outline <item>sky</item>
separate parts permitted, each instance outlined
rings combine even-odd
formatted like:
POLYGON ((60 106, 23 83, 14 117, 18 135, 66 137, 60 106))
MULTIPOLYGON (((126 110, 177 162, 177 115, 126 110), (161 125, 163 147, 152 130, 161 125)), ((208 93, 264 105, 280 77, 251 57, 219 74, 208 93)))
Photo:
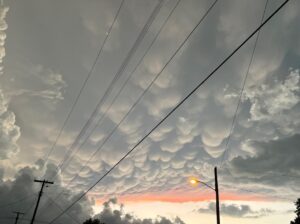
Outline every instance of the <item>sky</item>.
MULTIPOLYGON (((55 183, 45 188, 36 219, 42 223, 49 223, 90 187, 138 142, 215 68, 284 1, 280 0, 219 0, 215 2, 211 0, 62 0, 58 1, 40 0, 3 0, 0 9, 0 223, 14 222, 13 210, 26 213, 20 223, 29 223, 40 186, 34 179, 47 179, 55 183)), ((214 187, 214 166, 218 167, 222 223, 289 223, 294 217, 294 203, 300 192, 300 39, 300 1, 290 0, 275 16, 206 82, 152 133, 125 159, 61 217, 55 223, 81 223, 89 217, 98 217, 106 223, 131 224, 182 224, 215 223, 215 196, 213 191, 203 185, 191 186, 188 182, 188 177, 194 177, 214 187)))

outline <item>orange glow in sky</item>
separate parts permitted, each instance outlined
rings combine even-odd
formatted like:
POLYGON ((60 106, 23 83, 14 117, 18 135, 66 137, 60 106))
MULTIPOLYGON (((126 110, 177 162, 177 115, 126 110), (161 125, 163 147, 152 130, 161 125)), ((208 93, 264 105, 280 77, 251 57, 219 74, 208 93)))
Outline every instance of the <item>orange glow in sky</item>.
MULTIPOLYGON (((196 192, 185 192, 176 190, 165 192, 152 192, 141 194, 132 194, 117 196, 119 202, 126 203, 131 203, 154 202, 168 202, 175 203, 194 202, 209 201, 215 199, 215 195, 214 191, 208 189, 208 190, 196 192)), ((249 194, 238 194, 226 192, 222 192, 220 195, 220 200, 241 201, 263 201, 268 200, 268 198, 261 196, 249 194)), ((108 198, 102 198, 100 199, 96 199, 96 204, 101 205, 108 198)), ((94 197, 98 197, 95 194, 94 197)))

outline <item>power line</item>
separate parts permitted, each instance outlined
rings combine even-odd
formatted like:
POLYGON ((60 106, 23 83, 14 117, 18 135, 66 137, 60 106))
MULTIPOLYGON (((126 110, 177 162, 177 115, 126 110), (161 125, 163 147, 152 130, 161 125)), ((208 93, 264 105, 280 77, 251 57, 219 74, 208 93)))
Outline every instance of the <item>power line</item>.
MULTIPOLYGON (((45 194, 46 197, 60 210, 63 211, 63 208, 57 203, 49 196, 45 194)), ((72 216, 66 212, 66 215, 70 217, 68 218, 70 218, 75 222, 79 224, 81 224, 79 221, 72 216)))
MULTIPOLYGON (((110 92, 110 90, 115 83, 124 71, 132 57, 135 53, 145 36, 150 27, 158 14, 160 10, 163 5, 164 0, 159 0, 158 2, 152 11, 151 15, 150 15, 141 31, 140 32, 131 49, 124 60, 122 64, 115 75, 115 77, 108 88, 103 97, 101 98, 92 114, 88 120, 85 124, 83 128, 72 144, 68 151, 70 151, 64 157, 59 167, 62 168, 64 164, 68 159, 69 155, 71 155, 73 149, 78 145, 79 141, 80 138, 85 135, 85 133, 89 127, 93 122, 99 112, 99 111, 110 92)), ((58 174, 58 171, 57 171, 52 178, 56 178, 58 174)), ((57 198, 63 191, 56 197, 57 198)))
MULTIPOLYGON (((111 137, 114 132, 125 119, 127 116, 135 107, 145 94, 147 91, 157 79, 167 66, 172 60, 179 51, 182 48, 189 38, 195 31, 202 22, 206 17, 215 5, 216 4, 218 0, 215 0, 214 2, 205 13, 202 18, 201 18, 197 24, 189 34, 175 51, 167 62, 161 70, 152 81, 149 86, 145 89, 138 99, 133 105, 127 113, 113 130, 108 136, 98 149, 103 146, 106 141, 111 137)), ((83 196, 78 200, 79 201, 83 196)), ((89 161, 91 159, 90 157, 89 161)))
POLYGON ((63 123, 62 127, 61 127, 57 136, 50 150, 46 155, 45 159, 45 163, 46 163, 54 149, 67 123, 71 116, 71 115, 75 108, 85 86, 86 86, 87 82, 92 74, 99 58, 102 52, 108 38, 116 21, 120 11, 124 2, 124 0, 122 0, 120 5, 115 16, 113 21, 107 32, 107 35, 105 35, 104 41, 103 41, 95 59, 90 70, 89 70, 88 74, 85 79, 73 104, 66 118, 63 123))
MULTIPOLYGON (((139 61, 127 79, 122 86, 122 87, 115 96, 114 98, 107 109, 106 110, 101 118, 97 123, 96 125, 90 133, 91 135, 101 123, 105 117, 105 116, 120 94, 134 73, 138 67, 142 62, 144 58, 157 39, 162 30, 172 14, 176 8, 177 8, 178 4, 181 0, 178 0, 176 4, 168 16, 163 24, 160 28, 155 37, 150 44, 144 54, 139 61)), ((82 170, 94 157, 99 151, 101 148, 102 147, 98 147, 98 149, 94 152, 77 173, 75 179, 82 170)), ((80 146, 78 149, 78 150, 86 143, 90 136, 90 134, 80 146)), ((113 133, 118 127, 122 122, 125 119, 122 119, 116 126, 112 132, 113 133)), ((130 109, 128 113, 124 116, 124 118, 127 117, 127 116, 132 109, 130 109)), ((61 173, 65 170, 63 169, 62 168, 61 173)), ((69 182, 69 183, 73 181, 74 178, 69 182)), ((72 159, 71 157, 69 161, 72 159)), ((69 184, 66 185, 69 186, 69 184)), ((108 138, 111 136, 107 137, 108 138)), ((72 156, 73 157, 75 154, 72 156)))
MULTIPOLYGON (((80 200, 92 189, 104 178, 116 167, 132 152, 158 127, 175 111, 197 90, 217 71, 243 46, 265 25, 270 19, 280 11, 290 0, 286 0, 258 27, 233 51, 226 58, 202 81, 188 94, 162 119, 140 140, 136 143, 134 147, 129 151, 113 166, 99 179, 87 190, 77 199, 72 203, 61 213, 56 217, 48 224, 50 224, 57 220, 59 218, 67 211, 72 207, 80 200)), ((212 5, 207 12, 207 13, 210 11, 217 1, 217 0, 212 4, 212 5)))
MULTIPOLYGON (((114 86, 123 73, 125 69, 130 61, 132 57, 136 52, 139 46, 144 38, 146 34, 153 22, 160 10, 163 4, 164 0, 159 0, 148 19, 133 45, 122 64, 119 68, 112 81, 102 97, 96 106, 92 114, 82 129, 63 159, 59 166, 60 169, 64 164, 64 163, 68 158, 73 149, 77 146, 81 137, 85 135, 86 132, 90 126, 95 120, 103 104, 111 92, 114 86)), ((57 177, 58 172, 55 173, 57 174, 53 177, 57 177)))
MULTIPOLYGON (((242 87, 239 96, 238 101, 234 114, 230 129, 229 135, 228 135, 226 143, 224 152, 222 156, 221 162, 221 166, 222 166, 227 152, 229 150, 228 147, 235 125, 236 120, 238 117, 238 111, 241 103, 242 95, 244 91, 247 80, 249 73, 253 60, 256 49, 260 34, 260 30, 259 30, 256 37, 250 59, 246 72, 245 76, 242 83, 242 87)), ((268 0, 266 0, 266 1, 261 19, 260 24, 262 24, 263 20, 264 19, 268 3, 268 0)))
MULTIPOLYGON (((98 148, 92 155, 85 163, 84 166, 82 166, 80 170, 71 180, 68 184, 67 186, 68 186, 76 179, 78 175, 86 166, 97 153, 110 138, 113 134, 127 117, 130 113, 136 106, 138 104, 145 94, 157 79, 162 73, 167 66, 172 60, 179 51, 184 45, 190 37, 195 31, 200 24, 201 24, 204 19, 209 13, 212 8, 213 8, 217 1, 215 1, 199 21, 197 24, 188 35, 180 45, 175 51, 161 70, 151 82, 148 86, 139 97, 135 103, 134 103, 130 109, 121 120, 114 128, 109 134, 106 138, 98 148)), ((143 60, 139 61, 142 62, 142 61, 143 60)), ((60 194, 57 196, 58 197, 60 194)))

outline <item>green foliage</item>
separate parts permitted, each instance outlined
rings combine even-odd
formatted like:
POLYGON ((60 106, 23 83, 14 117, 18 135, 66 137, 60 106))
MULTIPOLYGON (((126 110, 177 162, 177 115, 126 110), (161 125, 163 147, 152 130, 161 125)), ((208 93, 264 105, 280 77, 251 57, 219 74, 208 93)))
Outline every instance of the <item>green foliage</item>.
POLYGON ((296 208, 295 212, 296 214, 296 218, 293 220, 295 221, 291 221, 290 224, 300 224, 300 198, 298 198, 298 199, 295 203, 296 208))

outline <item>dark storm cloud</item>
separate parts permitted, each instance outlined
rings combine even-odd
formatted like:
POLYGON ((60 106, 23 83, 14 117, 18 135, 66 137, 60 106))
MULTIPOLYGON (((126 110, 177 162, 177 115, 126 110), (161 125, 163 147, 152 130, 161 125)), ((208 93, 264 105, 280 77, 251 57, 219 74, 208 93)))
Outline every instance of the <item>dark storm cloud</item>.
POLYGON ((261 142, 255 141, 250 144, 255 151, 255 153, 253 156, 249 156, 243 157, 239 156, 235 158, 230 162, 229 166, 229 170, 238 178, 245 181, 253 182, 257 182, 264 183, 270 185, 291 185, 296 187, 299 183, 300 177, 300 152, 299 148, 300 142, 300 134, 297 134, 290 137, 275 140, 271 140, 266 142, 261 142))
MULTIPOLYGON (((221 204, 220 210, 222 215, 224 215, 239 218, 258 218, 269 215, 273 213, 273 211, 268 209, 261 209, 257 211, 253 211, 251 207, 249 205, 225 204, 221 204)), ((200 213, 215 213, 215 209, 216 205, 214 202, 210 202, 212 203, 209 203, 207 208, 201 208, 197 210, 200 213)))
POLYGON ((173 220, 163 217, 159 217, 155 219, 140 219, 133 216, 132 214, 124 212, 124 208, 123 204, 119 205, 117 200, 116 198, 112 198, 107 201, 103 203, 103 210, 98 214, 94 217, 100 219, 100 221, 109 224, 111 223, 116 224, 186 224, 178 217, 177 217, 173 220))
MULTIPOLYGON (((14 218, 12 212, 15 211, 25 212, 24 220, 20 223, 26 223, 31 219, 33 211, 37 198, 38 192, 40 188, 40 184, 35 183, 33 179, 43 176, 46 178, 53 175, 57 167, 52 164, 48 164, 46 169, 43 169, 43 161, 39 160, 34 166, 20 169, 13 180, 3 180, 3 169, 0 169, 0 224, 6 224, 7 221, 14 218)), ((50 221, 61 212, 61 210, 73 202, 79 196, 71 190, 66 189, 60 185, 60 180, 56 180, 54 184, 44 188, 44 191, 36 218, 37 221, 48 222, 50 221), (61 191, 63 191, 59 198, 57 198, 53 202, 53 198, 61 191)), ((103 209, 96 217, 100 218, 101 221, 106 223, 123 224, 185 224, 181 219, 177 217, 173 220, 168 219, 164 217, 159 217, 155 219, 142 219, 136 218, 133 214, 125 213, 123 210, 124 205, 119 205, 116 198, 111 198, 111 199, 103 203, 103 209)), ((93 200, 88 200, 84 198, 74 205, 67 213, 57 220, 57 223, 71 224, 75 222, 79 224, 93 215, 92 207, 94 204, 93 200)))
MULTIPOLYGON (((34 179, 45 175, 46 178, 55 171, 56 167, 50 163, 44 171, 42 168, 42 161, 38 161, 35 165, 31 167, 28 166, 23 168, 18 171, 13 180, 4 180, 1 178, 0 185, 0 200, 1 202, 0 207, 1 215, 0 223, 7 223, 7 220, 1 218, 8 218, 13 216, 12 211, 26 212, 24 219, 27 220, 31 218, 33 211, 36 202, 40 184, 34 182, 34 179)), ((49 221, 53 218, 60 212, 61 212, 60 207, 64 207, 72 202, 78 196, 73 194, 70 190, 67 190, 60 186, 60 181, 56 181, 54 185, 49 185, 49 187, 44 188, 44 192, 37 215, 37 220, 49 221), (53 203, 51 199, 51 188, 55 188, 57 192, 64 190, 64 194, 63 194, 53 203), (48 206, 46 210, 44 209, 48 206)), ((92 203, 85 198, 73 207, 72 207, 68 213, 74 219, 82 221, 92 214, 92 203)), ((57 221, 60 223, 75 223, 71 218, 66 215, 57 221)), ((3 177, 3 170, 0 171, 2 177, 3 177)))

